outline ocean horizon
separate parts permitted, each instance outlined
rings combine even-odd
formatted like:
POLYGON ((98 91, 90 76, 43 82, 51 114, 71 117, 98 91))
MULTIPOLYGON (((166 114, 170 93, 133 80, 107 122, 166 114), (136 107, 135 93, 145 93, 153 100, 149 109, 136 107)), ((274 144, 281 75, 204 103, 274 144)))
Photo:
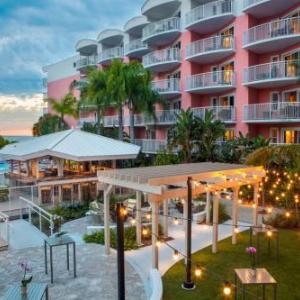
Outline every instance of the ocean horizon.
POLYGON ((34 137, 32 136, 16 136, 10 135, 12 136, 2 136, 6 139, 10 141, 20 142, 32 139, 34 137))

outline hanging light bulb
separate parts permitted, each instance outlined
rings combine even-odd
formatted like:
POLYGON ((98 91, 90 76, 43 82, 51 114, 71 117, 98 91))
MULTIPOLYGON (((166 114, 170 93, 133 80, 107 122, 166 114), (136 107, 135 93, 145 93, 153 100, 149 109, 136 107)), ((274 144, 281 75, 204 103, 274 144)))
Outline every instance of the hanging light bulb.
POLYGON ((156 243, 156 245, 159 249, 161 245, 161 244, 162 243, 158 240, 156 243))
POLYGON ((202 270, 200 266, 198 265, 196 265, 195 270, 195 276, 199 278, 202 276, 202 270))
POLYGON ((223 294, 226 296, 230 296, 232 292, 231 285, 227 280, 224 284, 223 290, 223 294))
POLYGON ((295 203, 299 204, 297 203, 299 203, 299 199, 297 197, 295 200, 295 203))
POLYGON ((146 215, 146 219, 149 220, 151 219, 151 217, 150 213, 147 213, 146 215))
POLYGON ((132 219, 131 222, 132 225, 135 225, 136 224, 136 220, 134 219, 132 219))
POLYGON ((284 192, 280 194, 282 195, 280 196, 285 197, 285 193, 284 192))
POLYGON ((179 256, 179 254, 178 250, 174 250, 173 257, 174 260, 178 260, 179 256))
POLYGON ((120 211, 121 215, 123 216, 127 216, 128 212, 127 212, 126 208, 122 207, 120 211))
POLYGON ((178 218, 175 217, 173 221, 174 225, 178 225, 179 223, 179 222, 178 218))
POLYGON ((147 228, 143 228, 142 233, 145 237, 146 236, 148 235, 148 229, 147 228))
POLYGON ((285 214, 286 218, 289 218, 291 216, 290 212, 286 212, 285 214))
POLYGON ((268 210, 267 211, 269 214, 272 213, 272 208, 270 207, 266 209, 268 210))
POLYGON ((272 237, 273 234, 271 230, 267 230, 267 235, 268 237, 272 237))
POLYGON ((242 204, 243 202, 240 198, 238 201, 239 204, 242 204))
POLYGON ((236 226, 235 225, 234 231, 235 233, 239 233, 240 231, 238 227, 236 226))

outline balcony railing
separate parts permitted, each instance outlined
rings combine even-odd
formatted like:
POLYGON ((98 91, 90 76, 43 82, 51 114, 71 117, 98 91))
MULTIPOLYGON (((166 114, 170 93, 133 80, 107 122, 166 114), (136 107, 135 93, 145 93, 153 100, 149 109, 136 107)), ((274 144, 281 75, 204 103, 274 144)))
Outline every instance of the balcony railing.
POLYGON ((125 54, 128 54, 138 50, 147 49, 148 47, 147 43, 144 42, 140 39, 136 39, 138 40, 134 40, 125 45, 125 54))
POLYGON ((261 121, 264 122, 277 122, 281 121, 288 122, 294 121, 299 122, 300 120, 300 102, 279 102, 277 103, 264 103, 248 105, 244 106, 244 121, 255 122, 261 121))
POLYGON ((115 59, 122 58, 124 56, 124 52, 122 47, 114 47, 116 48, 111 48, 103 50, 101 54, 100 52, 99 59, 98 57, 100 63, 103 62, 115 59))
POLYGON ((210 106, 208 107, 204 107, 192 108, 194 115, 202 119, 205 119, 205 115, 210 111, 213 112, 214 118, 215 120, 219 120, 223 122, 235 122, 236 120, 236 111, 234 106, 210 106))
POLYGON ((157 153, 167 148, 167 141, 165 140, 147 139, 138 139, 134 141, 137 145, 141 146, 142 150, 142 152, 147 153, 157 153))
POLYGON ((143 65, 146 67, 153 65, 161 64, 171 62, 181 62, 180 49, 176 48, 169 48, 167 49, 159 50, 152 52, 148 54, 143 57, 143 65))
POLYGON ((281 37, 284 37, 292 35, 300 35, 300 17, 293 17, 295 18, 290 18, 278 20, 260 25, 249 29, 248 31, 244 33, 244 38, 243 42, 244 46, 254 43, 261 42, 272 39, 277 39, 281 37))
POLYGON ((180 23, 180 18, 176 17, 172 18, 166 19, 151 23, 147 25, 143 28, 143 40, 147 39, 153 36, 158 35, 169 32, 176 31, 180 31, 181 28, 180 23))
POLYGON ((204 89, 216 87, 234 87, 235 85, 235 80, 236 76, 234 71, 229 70, 227 71, 218 71, 200 74, 191 76, 187 78, 187 83, 186 81, 187 89, 187 90, 191 90, 204 89))
POLYGON ((89 56, 85 57, 81 57, 76 63, 76 68, 79 69, 84 68, 88 66, 96 65, 97 63, 97 56, 89 56))
POLYGON ((208 38, 194 42, 187 46, 187 55, 186 53, 187 58, 189 58, 198 55, 217 51, 228 50, 234 50, 234 37, 230 35, 228 36, 216 36, 208 38))
POLYGON ((244 83, 248 83, 260 81, 281 80, 280 79, 284 80, 289 78, 294 79, 299 75, 299 61, 281 61, 279 62, 275 62, 259 65, 253 66, 245 70, 244 71, 244 83))
POLYGON ((186 14, 186 25, 187 27, 202 20, 208 19, 213 17, 225 15, 231 13, 233 13, 233 0, 222 0, 220 1, 210 2, 203 5, 201 5, 195 8, 186 14))
POLYGON ((118 116, 116 115, 112 115, 114 116, 105 116, 104 119, 104 126, 107 127, 114 127, 118 126, 118 116))
POLYGON ((152 82, 152 86, 153 90, 154 90, 161 94, 176 93, 180 93, 180 80, 177 78, 172 78, 170 79, 155 81, 152 82))

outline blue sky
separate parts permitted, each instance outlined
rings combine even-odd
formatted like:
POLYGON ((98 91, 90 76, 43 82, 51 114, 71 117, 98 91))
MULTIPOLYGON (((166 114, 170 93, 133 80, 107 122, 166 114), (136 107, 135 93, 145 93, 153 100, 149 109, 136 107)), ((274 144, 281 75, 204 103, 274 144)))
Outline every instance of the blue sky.
POLYGON ((129 18, 139 14, 144 0, 0 0, 0 134, 6 134, 12 130, 17 134, 24 128, 25 121, 27 131, 38 115, 39 111, 33 111, 32 115, 24 113, 28 105, 31 111, 33 106, 40 111, 40 107, 37 103, 41 96, 43 74, 41 68, 45 65, 52 63, 74 54, 74 47, 77 41, 82 38, 95 38, 101 30, 110 27, 116 27, 121 28, 129 18), (19 122, 24 122, 19 131, 17 127, 19 122), (12 119, 14 126, 12 127, 12 119))

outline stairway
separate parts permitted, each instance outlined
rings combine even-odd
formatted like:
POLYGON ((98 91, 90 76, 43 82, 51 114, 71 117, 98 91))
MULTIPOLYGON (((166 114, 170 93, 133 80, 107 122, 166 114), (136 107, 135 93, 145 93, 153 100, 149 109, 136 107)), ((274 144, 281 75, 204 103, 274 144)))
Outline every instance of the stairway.
POLYGON ((8 249, 8 243, 4 240, 0 238, 0 252, 3 251, 9 250, 8 249))

